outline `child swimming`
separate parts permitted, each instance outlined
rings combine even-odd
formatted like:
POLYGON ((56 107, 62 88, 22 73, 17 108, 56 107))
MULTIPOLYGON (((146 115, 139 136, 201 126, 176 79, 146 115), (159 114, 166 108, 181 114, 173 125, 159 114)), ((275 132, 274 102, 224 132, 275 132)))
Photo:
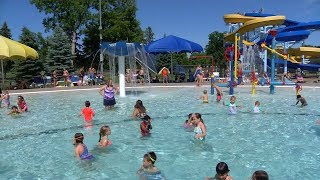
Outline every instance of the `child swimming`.
POLYGON ((106 147, 111 145, 113 143, 109 140, 108 136, 111 135, 111 130, 109 126, 103 126, 100 128, 99 137, 99 146, 102 147, 106 147))
POLYGON ((140 125, 140 128, 142 136, 145 136, 150 135, 150 130, 152 129, 151 120, 150 116, 146 115, 141 119, 143 120, 140 125))
POLYGON ((20 113, 17 106, 12 106, 11 111, 7 114, 10 115, 16 115, 20 114, 20 113))
POLYGON ((161 171, 154 165, 157 159, 157 157, 155 153, 153 152, 148 152, 148 153, 144 155, 143 159, 143 163, 139 170, 137 171, 137 175, 138 173, 140 179, 155 179, 164 180, 165 178, 161 173, 161 171))
POLYGON ((89 154, 87 147, 83 142, 84 138, 84 135, 81 133, 76 133, 74 136, 73 144, 75 148, 74 149, 75 154, 76 158, 78 158, 84 160, 90 160, 94 158, 93 155, 89 154))
POLYGON ((305 98, 300 95, 297 95, 297 100, 296 104, 297 106, 300 101, 301 103, 301 107, 306 106, 308 105, 306 100, 305 99, 305 98))
POLYGON ((229 176, 228 174, 230 170, 228 169, 228 165, 224 162, 219 162, 216 166, 216 174, 215 176, 210 178, 210 177, 203 178, 206 180, 233 180, 233 177, 229 176))
POLYGON ((185 121, 184 126, 183 124, 184 128, 190 129, 188 128, 194 128, 192 121, 193 119, 193 115, 195 114, 191 113, 188 115, 188 119, 186 120, 185 121))
POLYGON ((90 123, 92 122, 92 119, 95 114, 92 108, 90 108, 90 101, 85 101, 85 106, 82 110, 80 115, 84 116, 84 118, 85 122, 90 123))

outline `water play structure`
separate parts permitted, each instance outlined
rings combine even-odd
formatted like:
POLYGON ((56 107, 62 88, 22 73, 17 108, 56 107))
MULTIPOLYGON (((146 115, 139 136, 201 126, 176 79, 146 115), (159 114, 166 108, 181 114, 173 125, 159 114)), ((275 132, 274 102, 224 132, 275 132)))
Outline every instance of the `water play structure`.
POLYGON ((103 53, 107 55, 109 60, 109 69, 111 80, 115 81, 116 74, 119 76, 119 82, 120 96, 122 97, 126 96, 125 85, 126 87, 126 75, 130 78, 131 87, 136 87, 138 72, 139 70, 143 69, 144 73, 144 83, 149 84, 150 82, 150 75, 149 71, 153 71, 155 74, 155 68, 151 68, 153 63, 148 58, 144 46, 138 43, 130 43, 122 42, 110 43, 104 42, 102 45, 103 53), (116 72, 116 66, 118 63, 118 75, 116 72), (126 64, 127 66, 128 73, 126 73, 126 64), (141 67, 138 70, 138 64, 141 67), (125 63, 127 58, 127 64, 125 63))
MULTIPOLYGON (((296 83, 275 81, 275 64, 283 64, 284 68, 284 73, 287 73, 288 68, 300 68, 301 70, 318 71, 320 70, 320 65, 312 64, 307 64, 307 60, 320 56, 320 48, 308 47, 303 47, 304 40, 307 39, 312 32, 320 29, 320 21, 309 22, 307 23, 288 20, 285 16, 281 16, 269 14, 257 13, 246 13, 242 14, 228 14, 224 15, 224 21, 228 24, 229 28, 228 34, 225 35, 224 39, 229 45, 226 50, 226 53, 230 60, 230 84, 238 78, 238 62, 241 58, 242 67, 244 73, 251 73, 252 69, 255 72, 271 74, 270 90, 270 94, 274 94, 275 85, 292 85, 296 83), (272 53, 272 58, 268 59, 268 51, 272 53), (280 59, 276 59, 276 57, 281 57, 280 59), (237 55, 242 52, 241 56, 237 55), (259 65, 263 66, 260 69, 259 65), (268 64, 270 70, 268 71, 268 64), (297 48, 296 46, 301 46, 297 48)), ((229 94, 233 94, 233 86, 230 86, 229 94)), ((252 88, 252 92, 254 93, 256 89, 252 88)), ((254 81, 252 83, 253 87, 255 87, 254 81)))

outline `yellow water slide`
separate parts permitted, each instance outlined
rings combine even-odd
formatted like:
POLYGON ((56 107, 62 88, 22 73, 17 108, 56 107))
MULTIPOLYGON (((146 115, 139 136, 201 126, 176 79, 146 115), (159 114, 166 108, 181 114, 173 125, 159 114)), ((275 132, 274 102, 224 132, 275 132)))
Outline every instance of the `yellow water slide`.
POLYGON ((285 16, 279 16, 259 17, 249 17, 238 14, 228 14, 224 15, 224 21, 227 23, 243 23, 243 25, 237 30, 236 31, 229 34, 225 35, 224 40, 230 42, 234 42, 235 40, 235 34, 238 33, 239 35, 243 35, 245 33, 253 30, 260 27, 272 25, 279 25, 283 24, 286 18, 285 16))

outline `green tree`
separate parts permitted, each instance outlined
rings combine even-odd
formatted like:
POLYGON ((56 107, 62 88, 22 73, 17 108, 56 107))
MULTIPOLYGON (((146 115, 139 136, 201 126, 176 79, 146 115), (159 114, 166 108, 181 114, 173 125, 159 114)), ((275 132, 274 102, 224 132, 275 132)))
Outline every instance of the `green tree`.
POLYGON ((63 30, 63 29, 58 26, 54 29, 52 36, 48 37, 48 47, 47 54, 45 62, 46 71, 51 73, 56 69, 61 72, 65 67, 70 73, 74 72, 74 68, 72 62, 72 58, 75 57, 71 54, 70 49, 70 42, 67 35, 63 30))
POLYGON ((223 40, 224 34, 220 32, 216 31, 215 31, 210 34, 209 35, 209 41, 207 46, 206 44, 206 51, 207 55, 212 55, 214 59, 215 66, 217 66, 220 73, 223 73, 227 66, 227 62, 224 56, 224 47, 223 40))
POLYGON ((8 26, 6 22, 4 22, 0 30, 0 35, 1 35, 10 39, 12 39, 12 36, 11 31, 8 26))
MULTIPOLYGON (((24 80, 30 81, 32 80, 34 76, 40 75, 40 73, 43 69, 43 65, 41 61, 26 59, 28 60, 16 60, 14 65, 13 72, 14 76, 15 74, 15 79, 19 80, 23 79, 24 80)), ((38 38, 37 34, 31 31, 27 28, 23 26, 22 31, 22 32, 20 36, 20 42, 36 50, 37 52, 39 49, 39 47, 37 39, 38 38)))
MULTIPOLYGON (((76 54, 76 43, 82 33, 82 31, 86 24, 90 15, 89 8, 90 10, 90 0, 60 0, 56 1, 52 0, 30 0, 31 4, 33 4, 37 7, 40 12, 44 12, 48 16, 42 21, 47 30, 54 29, 58 25, 67 33, 68 39, 71 43, 69 43, 71 48, 68 48, 71 52, 74 58, 76 54)), ((73 63, 73 61, 70 62, 73 63)))
POLYGON ((143 42, 145 44, 147 44, 151 42, 155 39, 154 36, 155 34, 153 32, 151 27, 149 26, 145 29, 144 33, 144 37, 143 42))
MULTIPOLYGON (((0 35, 1 35, 10 39, 12 39, 12 36, 11 31, 8 26, 6 22, 4 22, 0 30, 0 35)), ((5 72, 9 72, 12 69, 14 62, 10 60, 5 60, 4 62, 3 60, 4 70, 4 76, 6 79, 6 75, 7 73, 5 72)))
MULTIPOLYGON (((140 27, 140 23, 136 18, 136 12, 137 10, 135 0, 116 0, 112 1, 101 1, 102 23, 102 41, 113 42, 121 41, 132 42, 142 42, 143 38, 143 33, 140 27)), ((83 63, 93 61, 95 53, 100 49, 99 44, 100 40, 99 33, 99 1, 93 1, 92 4, 91 18, 84 32, 85 36, 83 40, 83 50, 87 57, 83 63)), ((97 55, 94 62, 94 66, 97 66, 98 60, 99 55, 97 55)), ((107 66, 108 63, 103 63, 107 66)))

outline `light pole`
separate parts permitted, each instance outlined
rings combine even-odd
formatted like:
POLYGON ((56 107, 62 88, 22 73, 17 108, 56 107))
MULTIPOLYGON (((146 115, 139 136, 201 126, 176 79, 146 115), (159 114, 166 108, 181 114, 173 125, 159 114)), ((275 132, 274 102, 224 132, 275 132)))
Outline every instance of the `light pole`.
POLYGON ((102 15, 101 10, 101 0, 99 0, 99 7, 100 23, 99 27, 100 37, 100 69, 101 75, 103 78, 103 57, 102 42, 102 26, 101 13, 102 15))

